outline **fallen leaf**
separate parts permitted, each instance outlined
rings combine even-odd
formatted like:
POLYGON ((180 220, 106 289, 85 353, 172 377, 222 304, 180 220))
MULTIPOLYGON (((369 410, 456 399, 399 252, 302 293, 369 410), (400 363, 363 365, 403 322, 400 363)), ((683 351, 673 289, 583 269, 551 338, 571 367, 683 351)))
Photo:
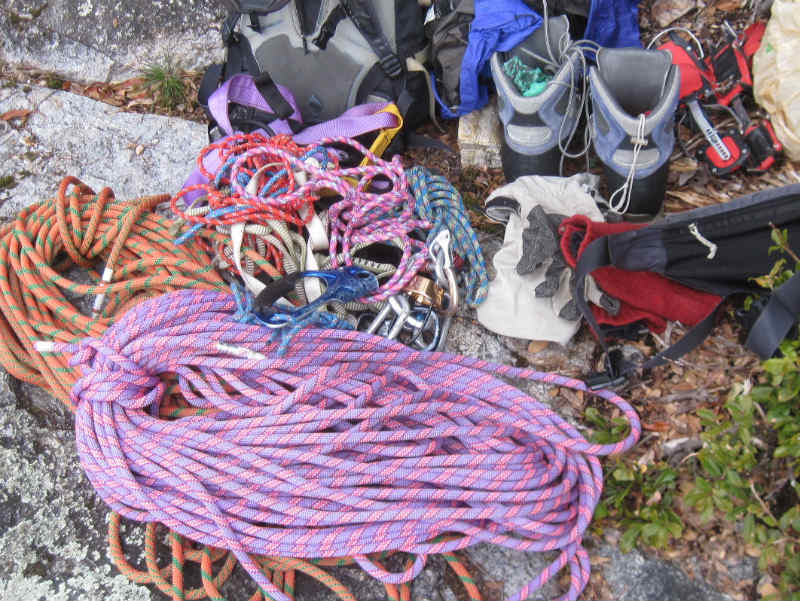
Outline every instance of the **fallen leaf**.
POLYGON ((660 432, 665 432, 669 431, 671 426, 668 422, 660 421, 656 421, 648 423, 643 423, 642 425, 645 430, 660 432))
POLYGON ((742 8, 743 4, 742 0, 720 0, 714 4, 714 9, 721 11, 733 11, 742 8))
POLYGON ((661 492, 657 490, 646 502, 646 506, 651 506, 658 503, 662 500, 662 496, 661 492))
POLYGON ((31 110, 25 109, 16 109, 8 111, 0 116, 0 120, 9 122, 13 120, 20 120, 22 126, 24 125, 32 112, 31 110))
POLYGON ((772 582, 771 578, 768 576, 764 576, 759 582, 757 587, 757 591, 762 598, 777 595, 780 591, 776 588, 772 582))
POLYGON ((549 343, 550 342, 542 340, 543 341, 531 341, 528 346, 528 352, 534 354, 542 351, 548 347, 549 343))
POLYGON ((664 28, 696 7, 695 0, 656 0, 651 7, 651 15, 660 27, 664 28))

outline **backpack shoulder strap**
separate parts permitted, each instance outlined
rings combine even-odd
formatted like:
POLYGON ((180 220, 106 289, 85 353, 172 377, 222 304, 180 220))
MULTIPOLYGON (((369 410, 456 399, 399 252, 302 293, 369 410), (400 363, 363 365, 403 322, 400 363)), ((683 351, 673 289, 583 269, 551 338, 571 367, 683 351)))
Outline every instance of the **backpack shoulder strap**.
POLYGON ((797 273, 772 292, 765 307, 753 325, 748 335, 745 345, 748 349, 755 352, 763 358, 768 358, 774 355, 775 351, 797 321, 800 314, 800 273, 797 273))
POLYGON ((383 32, 370 0, 339 0, 348 16, 350 17, 358 31, 362 34, 378 57, 380 66, 389 78, 396 79, 402 75, 404 71, 403 63, 391 47, 383 32))

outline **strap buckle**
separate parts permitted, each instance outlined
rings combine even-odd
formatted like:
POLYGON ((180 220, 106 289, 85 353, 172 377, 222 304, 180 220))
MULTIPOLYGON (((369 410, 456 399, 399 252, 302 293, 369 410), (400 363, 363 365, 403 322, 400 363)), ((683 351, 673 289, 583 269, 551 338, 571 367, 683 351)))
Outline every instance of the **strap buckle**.
POLYGON ((403 72, 403 66, 397 55, 393 54, 386 54, 379 59, 379 64, 388 77, 396 80, 403 72))
POLYGON ((585 381, 589 390, 610 389, 615 389, 620 387, 627 383, 628 379, 623 370, 625 362, 621 348, 616 347, 608 350, 604 359, 605 371, 591 373, 586 377, 585 381))

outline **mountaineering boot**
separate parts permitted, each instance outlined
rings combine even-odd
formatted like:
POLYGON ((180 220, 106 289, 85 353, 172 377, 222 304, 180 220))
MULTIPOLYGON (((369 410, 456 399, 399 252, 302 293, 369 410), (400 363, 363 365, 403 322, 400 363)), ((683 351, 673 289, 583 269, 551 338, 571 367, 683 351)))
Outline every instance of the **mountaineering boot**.
POLYGON ((558 175, 561 156, 559 140, 565 145, 575 130, 580 113, 581 99, 580 81, 583 76, 583 62, 580 50, 570 49, 569 22, 566 15, 551 18, 508 53, 495 53, 491 59, 491 71, 498 93, 498 109, 504 132, 501 154, 504 173, 508 183, 523 175, 558 175), (539 68, 543 76, 534 95, 525 96, 504 68, 507 63, 519 65, 527 73, 539 68), (562 53, 559 48, 568 49, 562 53))
POLYGON ((645 220, 655 218, 662 210, 668 170, 668 162, 674 146, 674 123, 680 88, 680 72, 667 51, 632 48, 611 49, 602 47, 597 53, 597 66, 591 68, 589 77, 592 106, 592 130, 594 150, 604 165, 607 180, 610 210, 630 220, 645 220))

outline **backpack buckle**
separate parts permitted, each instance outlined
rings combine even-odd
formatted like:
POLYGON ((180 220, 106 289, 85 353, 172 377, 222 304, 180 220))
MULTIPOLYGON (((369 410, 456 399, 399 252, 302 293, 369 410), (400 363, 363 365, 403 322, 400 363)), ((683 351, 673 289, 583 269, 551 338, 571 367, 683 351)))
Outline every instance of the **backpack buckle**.
POLYGON ((628 379, 623 371, 624 363, 623 351, 619 348, 612 348, 607 351, 604 359, 605 371, 591 373, 585 378, 585 382, 589 390, 610 389, 617 389, 626 383, 628 379))
POLYGON ((388 77, 395 79, 399 77, 403 72, 403 66, 399 58, 394 54, 388 54, 380 58, 379 63, 381 67, 388 77))

